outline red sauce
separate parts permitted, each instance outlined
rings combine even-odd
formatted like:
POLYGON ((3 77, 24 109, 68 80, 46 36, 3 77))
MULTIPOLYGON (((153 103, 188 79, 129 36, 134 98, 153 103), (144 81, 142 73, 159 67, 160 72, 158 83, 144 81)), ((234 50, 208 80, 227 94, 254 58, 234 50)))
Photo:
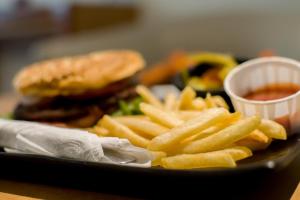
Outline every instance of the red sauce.
POLYGON ((300 91, 300 86, 296 84, 290 83, 278 83, 274 84, 270 84, 263 87, 250 92, 243 97, 250 100, 255 100, 264 101, 280 99, 291 95, 296 93, 296 92, 300 91))

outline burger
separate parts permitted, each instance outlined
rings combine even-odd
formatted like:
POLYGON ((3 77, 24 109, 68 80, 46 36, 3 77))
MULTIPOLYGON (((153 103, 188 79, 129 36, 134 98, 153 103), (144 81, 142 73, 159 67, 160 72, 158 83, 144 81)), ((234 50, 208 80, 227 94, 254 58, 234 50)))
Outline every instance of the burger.
POLYGON ((135 98, 136 94, 134 90, 135 81, 133 76, 144 67, 145 63, 143 57, 137 52, 129 50, 112 50, 110 51, 94 52, 89 54, 70 57, 66 57, 48 60, 36 63, 26 67, 15 76, 13 83, 16 90, 21 96, 21 100, 15 108, 13 114, 13 119, 22 120, 64 124, 70 127, 80 127, 80 128, 93 126, 103 115, 113 113, 118 107, 119 100, 129 100, 135 98))

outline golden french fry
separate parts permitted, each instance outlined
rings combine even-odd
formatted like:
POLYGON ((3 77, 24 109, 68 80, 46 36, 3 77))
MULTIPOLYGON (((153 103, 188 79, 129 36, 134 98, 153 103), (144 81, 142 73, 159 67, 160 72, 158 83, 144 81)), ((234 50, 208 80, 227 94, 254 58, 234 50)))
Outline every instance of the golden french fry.
POLYGON ((229 107, 227 103, 226 102, 223 97, 219 96, 213 96, 211 97, 213 102, 214 102, 215 106, 220 107, 222 107, 226 109, 229 109, 229 107))
POLYGON ((166 127, 171 128, 181 125, 184 122, 173 115, 172 114, 162 110, 149 104, 143 103, 141 103, 140 106, 141 111, 151 119, 156 122, 166 127))
MULTIPOLYGON (((187 121, 193 119, 202 115, 202 111, 186 110, 182 111, 180 111, 174 112, 177 117, 182 120, 187 121)), ((220 122, 220 124, 224 124, 224 127, 226 127, 226 125, 229 125, 234 122, 240 119, 241 118, 241 114, 240 112, 236 112, 231 114, 222 122, 220 122)), ((218 125, 219 127, 219 124, 218 125)))
POLYGON ((257 128, 261 131, 266 135, 271 138, 283 140, 286 140, 287 138, 287 134, 285 128, 280 124, 274 121, 268 120, 267 119, 263 119, 259 127, 257 128))
POLYGON ((231 113, 228 117, 221 122, 220 122, 214 126, 211 127, 203 131, 203 133, 198 135, 195 139, 200 139, 208 136, 218 132, 227 127, 238 121, 240 118, 241 120, 241 113, 239 112, 234 112, 236 113, 231 113))
POLYGON ((207 108, 213 108, 217 107, 217 106, 214 101, 210 93, 207 93, 205 100, 204 98, 207 108))
POLYGON ((253 155, 251 149, 248 148, 244 146, 236 146, 234 147, 229 148, 222 150, 218 151, 221 152, 229 153, 232 156, 235 161, 241 160, 251 156, 253 155))
POLYGON ((220 127, 222 126, 214 125, 216 126, 212 126, 207 129, 204 130, 191 136, 192 137, 185 138, 187 139, 182 140, 180 144, 182 144, 184 146, 193 141, 201 139, 209 136, 216 133, 224 128, 220 127))
POLYGON ((264 133, 259 130, 255 130, 253 131, 247 136, 244 138, 249 138, 259 141, 263 143, 267 143, 270 139, 269 137, 264 134, 264 133))
POLYGON ((260 140, 256 140, 255 138, 247 137, 245 138, 244 138, 236 142, 235 145, 238 145, 245 146, 252 150, 252 151, 256 151, 265 149, 270 145, 272 140, 270 138, 269 141, 265 142, 264 142, 260 140))
MULTIPOLYGON (((213 151, 225 148, 231 144, 241 139, 249 134, 259 126, 260 122, 261 121, 259 117, 255 116, 251 117, 249 117, 238 122, 222 130, 217 133, 204 138, 199 140, 194 141, 188 144, 183 150, 184 153, 199 153, 213 151)), ((153 140, 152 140, 149 145, 151 145, 153 140)))
POLYGON ((190 110, 187 110, 183 111, 178 111, 174 113, 176 117, 177 116, 180 119, 185 121, 193 119, 196 117, 198 117, 203 113, 200 111, 194 111, 190 110))
POLYGON ((118 118, 117 121, 128 127, 132 130, 138 132, 140 132, 146 135, 154 137, 162 134, 168 131, 169 129, 165 127, 158 124, 152 122, 148 120, 139 119, 135 118, 118 118))
POLYGON ((221 152, 207 152, 209 153, 189 154, 184 154, 163 158, 161 159, 161 163, 164 168, 175 169, 189 169, 198 168, 219 167, 235 167, 236 165, 235 161, 229 153, 221 152))
POLYGON ((195 140, 198 140, 209 136, 220 131, 225 128, 229 126, 233 123, 240 119, 241 117, 241 113, 237 112, 230 114, 228 117, 221 122, 217 123, 216 125, 212 126, 207 129, 203 130, 203 131, 196 134, 182 141, 181 143, 186 144, 195 140))
POLYGON ((268 147, 272 140, 272 139, 267 136, 262 132, 259 130, 253 130, 249 135, 242 139, 236 142, 235 144, 245 146, 249 148, 254 151, 260 150, 264 149, 268 147))
POLYGON ((193 100, 195 99, 196 95, 196 93, 191 87, 187 86, 181 93, 179 100, 178 107, 179 111, 181 109, 189 109, 193 107, 193 100))
POLYGON ((207 129, 204 130, 188 138, 187 138, 180 143, 185 144, 186 144, 191 142, 197 140, 204 138, 216 133, 221 130, 222 130, 222 127, 217 125, 213 126, 212 126, 207 129))
POLYGON ((164 102, 164 106, 165 110, 172 111, 175 109, 176 109, 177 99, 176 101, 176 96, 175 94, 171 92, 172 93, 168 93, 165 97, 164 102))
POLYGON ((112 116, 114 119, 119 120, 119 119, 121 120, 126 119, 124 120, 129 119, 137 119, 146 120, 150 121, 150 120, 147 116, 143 115, 126 115, 124 116, 112 116))
POLYGON ((229 114, 227 110, 222 108, 215 108, 213 109, 205 110, 201 116, 194 119, 188 121, 183 124, 176 127, 172 129, 168 132, 164 134, 158 136, 151 140, 148 147, 151 150, 156 151, 160 151, 167 150, 175 146, 182 140, 191 136, 198 132, 199 132, 208 128, 216 123, 217 123, 225 119, 229 114))
POLYGON ((212 151, 215 152, 226 153, 230 154, 235 161, 238 161, 252 156, 253 155, 251 149, 248 148, 244 146, 234 146, 232 147, 216 151, 212 151))
POLYGON ((109 130, 112 135, 118 137, 122 138, 126 138, 134 145, 142 147, 147 147, 149 143, 149 140, 135 133, 127 127, 107 115, 105 115, 101 120, 100 122, 101 126, 109 130))
POLYGON ((94 133, 99 136, 102 137, 109 136, 109 131, 106 129, 102 127, 98 126, 94 126, 94 127, 90 129, 90 132, 94 133))
POLYGON ((205 101, 202 97, 199 97, 195 98, 192 102, 192 109, 197 110, 202 110, 207 108, 206 102, 205 101))
POLYGON ((225 120, 227 121, 222 123, 227 123, 231 124, 237 121, 238 119, 239 121, 242 117, 242 114, 239 112, 233 112, 235 113, 231 113, 229 117, 230 118, 228 118, 225 120))
POLYGON ((156 166, 161 165, 161 159, 167 156, 168 155, 164 152, 160 151, 152 151, 151 153, 153 157, 151 164, 152 166, 156 166))
POLYGON ((142 97, 144 101, 150 104, 160 108, 163 108, 163 106, 159 99, 156 98, 149 89, 144 86, 140 85, 139 84, 136 88, 136 92, 142 97))

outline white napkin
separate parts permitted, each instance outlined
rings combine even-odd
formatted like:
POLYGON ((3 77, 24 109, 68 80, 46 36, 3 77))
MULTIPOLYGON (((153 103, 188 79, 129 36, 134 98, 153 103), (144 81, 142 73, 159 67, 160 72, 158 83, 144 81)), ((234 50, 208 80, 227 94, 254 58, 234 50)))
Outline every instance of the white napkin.
POLYGON ((80 130, 55 127, 33 122, 9 120, 0 119, 0 146, 5 147, 6 152, 14 152, 35 154, 66 158, 71 158, 84 161, 101 162, 142 167, 151 167, 151 154, 145 149, 133 146, 127 139, 121 139, 114 137, 99 137, 89 132, 80 130))

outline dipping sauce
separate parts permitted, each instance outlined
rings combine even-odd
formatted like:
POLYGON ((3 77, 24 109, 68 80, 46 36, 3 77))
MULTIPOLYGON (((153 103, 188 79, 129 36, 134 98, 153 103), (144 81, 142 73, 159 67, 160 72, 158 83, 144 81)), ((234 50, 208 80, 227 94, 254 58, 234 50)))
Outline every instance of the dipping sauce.
POLYGON ((243 97, 249 100, 254 100, 263 101, 274 100, 284 98, 288 96, 292 95, 300 91, 300 86, 296 84, 292 83, 278 83, 274 84, 270 84, 263 87, 250 92, 243 97))

